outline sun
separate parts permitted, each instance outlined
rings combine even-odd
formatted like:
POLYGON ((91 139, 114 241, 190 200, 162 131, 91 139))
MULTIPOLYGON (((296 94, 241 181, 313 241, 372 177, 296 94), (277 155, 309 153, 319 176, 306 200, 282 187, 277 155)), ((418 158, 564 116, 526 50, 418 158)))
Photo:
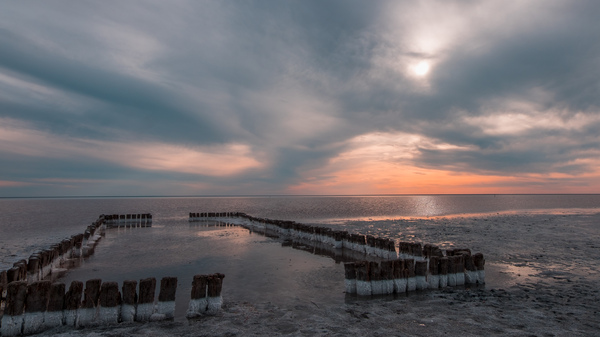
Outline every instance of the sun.
POLYGON ((430 70, 430 66, 429 62, 425 61, 420 61, 420 62, 412 67, 412 72, 413 70, 414 74, 420 77, 422 77, 428 74, 430 70))

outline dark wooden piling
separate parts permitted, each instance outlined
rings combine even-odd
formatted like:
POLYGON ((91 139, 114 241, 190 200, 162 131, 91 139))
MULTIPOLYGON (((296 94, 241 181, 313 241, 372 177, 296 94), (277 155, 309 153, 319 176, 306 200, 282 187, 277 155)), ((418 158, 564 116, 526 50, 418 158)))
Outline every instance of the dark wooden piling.
POLYGON ((208 276, 206 275, 195 275, 193 278, 191 293, 191 299, 199 299, 206 298, 207 294, 207 286, 208 276))
POLYGON ((4 315, 14 316, 18 316, 24 313, 25 304, 27 293, 27 282, 23 281, 16 281, 8 283, 7 288, 6 302, 5 306, 4 315))
POLYGON ((439 259, 439 267, 440 287, 442 288, 447 286, 448 284, 448 268, 449 264, 448 261, 448 257, 444 257, 439 259))
POLYGON ((65 310, 65 288, 66 288, 64 283, 52 283, 50 290, 47 311, 52 312, 57 312, 65 310))
POLYGON ((177 277, 165 277, 161 279, 161 283, 158 301, 167 302, 174 301, 177 287, 177 277))
POLYGON ((137 294, 136 289, 137 285, 137 281, 133 280, 127 280, 123 282, 122 291, 122 300, 123 304, 132 305, 132 306, 136 304, 137 302, 137 294))
POLYGON ((209 276, 207 282, 207 293, 208 297, 217 297, 221 296, 222 287, 222 283, 225 276, 225 275, 218 273, 209 276))
POLYGON ((102 283, 101 279, 91 279, 86 282, 85 287, 84 294, 84 298, 82 304, 82 308, 95 308, 98 304, 99 297, 100 293, 101 283, 102 283))
POLYGON ((100 289, 99 296, 99 304, 101 307, 108 308, 117 307, 121 302, 121 297, 119 291, 118 282, 103 282, 100 289))
POLYGON ((81 302, 83 290, 83 283, 80 281, 72 281, 68 290, 65 295, 65 310, 76 310, 80 308, 82 302, 81 302))
POLYGON ((25 307, 26 312, 30 313, 39 312, 45 312, 47 309, 49 296, 51 285, 51 281, 37 281, 28 285, 27 290, 26 302, 25 307))
POLYGON ((139 286, 139 295, 138 304, 153 303, 155 298, 156 280, 155 278, 148 278, 140 280, 139 286))

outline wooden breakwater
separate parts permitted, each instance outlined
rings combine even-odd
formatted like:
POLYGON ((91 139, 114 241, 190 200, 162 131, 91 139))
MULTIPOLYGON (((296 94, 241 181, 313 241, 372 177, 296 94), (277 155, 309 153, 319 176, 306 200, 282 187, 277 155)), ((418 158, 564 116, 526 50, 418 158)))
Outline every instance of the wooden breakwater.
POLYGON ((485 259, 482 253, 472 254, 470 249, 452 249, 444 250, 434 245, 411 242, 400 242, 396 245, 394 240, 336 230, 330 228, 297 223, 293 221, 277 220, 253 217, 241 212, 206 212, 189 214, 190 221, 199 221, 228 218, 240 218, 248 220, 240 225, 271 237, 283 238, 292 247, 311 251, 316 254, 330 256, 345 262, 345 277, 346 293, 364 296, 404 293, 419 290, 444 288, 450 286, 457 286, 485 283, 485 259), (354 254, 343 254, 349 250, 354 254))
MULTIPOLYGON (((75 328, 114 325, 123 322, 141 322, 173 319, 175 311, 175 298, 177 286, 177 277, 165 277, 161 279, 158 297, 155 297, 156 278, 148 278, 137 281, 124 281, 120 290, 117 282, 104 282, 100 279, 93 279, 86 282, 73 281, 67 290, 64 283, 53 283, 49 281, 38 281, 30 283, 23 281, 13 281, 8 284, 6 300, 0 321, 0 337, 36 334, 56 327, 65 326, 75 328)), ((188 314, 189 318, 205 315, 215 315, 221 310, 223 273, 222 274, 196 275, 193 279, 188 314)))
POLYGON ((131 214, 123 215, 115 214, 113 215, 100 215, 96 221, 86 227, 82 233, 72 235, 53 245, 48 248, 37 251, 31 254, 28 259, 23 259, 15 262, 11 268, 0 271, 0 300, 2 300, 5 287, 9 283, 15 281, 25 281, 29 283, 46 279, 51 277, 55 278, 67 269, 79 266, 83 260, 94 254, 96 246, 104 235, 106 228, 122 226, 145 227, 151 226, 152 220, 152 214, 131 214))

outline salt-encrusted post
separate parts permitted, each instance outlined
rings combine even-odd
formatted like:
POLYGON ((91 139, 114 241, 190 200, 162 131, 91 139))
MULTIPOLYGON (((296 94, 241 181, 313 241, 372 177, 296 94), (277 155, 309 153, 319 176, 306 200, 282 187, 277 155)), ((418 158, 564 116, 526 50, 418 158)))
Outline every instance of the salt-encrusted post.
POLYGON ((158 314, 162 314, 167 319, 173 319, 175 311, 175 298, 177 286, 177 277, 164 277, 161 281, 159 296, 158 301, 158 314))
POLYGON ((27 292, 27 282, 23 281, 16 281, 8 284, 7 289, 6 301, 4 313, 1 320, 0 329, 0 335, 4 337, 9 336, 16 336, 21 334, 23 325, 25 300, 27 292))
POLYGON ((407 290, 408 292, 415 291, 416 289, 416 285, 415 264, 415 260, 413 259, 405 259, 405 270, 407 270, 407 290))
POLYGON ((63 312, 65 308, 65 283, 54 283, 51 285, 48 304, 47 311, 44 317, 44 327, 48 329, 60 326, 64 324, 63 319, 63 312))
POLYGON ((485 261, 484 257, 482 253, 477 253, 473 255, 473 262, 477 271, 477 283, 482 284, 486 283, 485 282, 485 271, 484 269, 485 261))
POLYGON ((439 261, 439 270, 440 288, 444 288, 448 286, 448 271, 449 273, 448 266, 448 258, 446 257, 442 257, 439 261))
POLYGON ((429 267, 428 284, 429 288, 434 289, 438 289, 439 287, 439 258, 435 256, 432 256, 429 261, 429 267))
POLYGON ((133 322, 135 318, 136 312, 137 294, 136 289, 137 285, 137 281, 131 280, 127 280, 123 282, 122 291, 121 322, 133 322))
POLYGON ((369 277, 369 261, 360 261, 355 263, 356 275, 356 282, 357 294, 361 296, 369 296, 372 294, 371 281, 369 277))
POLYGON ((97 321, 101 324, 110 325, 118 323, 120 314, 119 311, 120 299, 121 301, 118 284, 117 282, 104 282, 101 286, 99 297, 99 303, 98 316, 97 321))
POLYGON ((355 294, 356 292, 356 273, 355 264, 353 263, 346 263, 344 264, 345 274, 345 283, 346 293, 349 294, 355 294))
POLYGON ((407 280, 404 276, 404 271, 405 267, 404 264, 404 260, 400 259, 398 259, 393 261, 394 288, 394 292, 397 293, 404 293, 406 292, 407 284, 407 280))
POLYGON ((464 285, 465 283, 465 279, 464 256, 460 255, 455 255, 456 267, 456 285, 464 285))
POLYGON ((383 294, 383 282, 381 278, 381 268, 379 264, 379 263, 371 261, 370 263, 369 261, 369 275, 371 282, 371 294, 374 295, 379 295, 383 294))
POLYGON ((383 281, 383 294, 394 294, 394 266, 393 268, 394 261, 381 261, 381 277, 383 281))
POLYGON ((219 273, 209 276, 207 284, 208 305, 207 306, 207 314, 211 315, 215 315, 221 310, 222 302, 222 297, 221 293, 222 289, 222 283, 225 275, 219 273))
POLYGON ((79 326, 89 326, 94 325, 96 320, 97 314, 97 308, 100 291, 101 283, 102 283, 101 279, 93 279, 87 281, 85 285, 84 296, 82 306, 79 311, 78 320, 79 326))
POLYGON ((419 290, 423 290, 428 288, 427 279, 426 280, 428 268, 427 265, 428 261, 416 261, 415 264, 415 273, 416 289, 419 290))
POLYGON ((191 296, 187 313, 187 318, 193 318, 205 313, 208 304, 207 299, 207 283, 208 277, 205 275, 195 275, 193 278, 191 293, 191 296))
POLYGON ((47 309, 49 293, 51 285, 51 281, 37 281, 28 285, 25 306, 25 313, 23 323, 23 334, 27 335, 42 332, 44 328, 44 313, 47 309))
POLYGON ((477 283, 478 276, 477 274, 477 270, 473 260, 473 256, 471 255, 466 255, 466 254, 462 256, 464 256, 465 266, 465 283, 469 284, 473 284, 477 283))
POLYGON ((28 272, 28 282, 33 282, 41 280, 40 275, 40 267, 39 254, 34 253, 29 257, 27 266, 28 272))
POLYGON ((448 261, 448 278, 447 280, 448 286, 456 286, 457 284, 457 279, 456 275, 457 265, 456 256, 449 256, 447 257, 448 261))
POLYGON ((83 283, 80 281, 72 281, 68 291, 65 295, 65 312, 64 310, 65 325, 75 327, 79 326, 79 309, 81 305, 81 299, 83 291, 83 283))
POLYGON ((136 316, 135 320, 141 322, 148 321, 154 312, 154 303, 156 284, 156 279, 154 278, 141 279, 139 285, 139 296, 136 316))

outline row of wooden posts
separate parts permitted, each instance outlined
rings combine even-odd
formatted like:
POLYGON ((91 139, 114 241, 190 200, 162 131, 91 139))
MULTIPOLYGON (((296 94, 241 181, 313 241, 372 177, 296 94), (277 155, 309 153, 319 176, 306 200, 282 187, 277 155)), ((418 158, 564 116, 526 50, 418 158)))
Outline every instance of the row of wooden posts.
POLYGON ((399 294, 419 290, 444 288, 450 286, 461 286, 467 284, 485 284, 485 272, 484 267, 485 261, 481 252, 473 255, 462 249, 460 254, 441 257, 433 256, 426 260, 404 259, 388 260, 379 262, 369 261, 361 261, 345 263, 345 279, 346 293, 362 296, 399 294))
POLYGON ((148 213, 144 213, 142 214, 117 214, 101 215, 100 218, 104 220, 105 225, 110 228, 111 227, 152 227, 152 214, 148 213))
POLYGON ((400 241, 396 247, 394 240, 336 230, 325 227, 314 226, 288 221, 253 217, 241 212, 189 213, 190 221, 199 221, 220 218, 243 218, 249 220, 244 226, 256 229, 264 229, 266 236, 270 232, 283 237, 320 244, 325 244, 336 250, 351 250, 367 256, 381 259, 381 262, 359 259, 345 264, 346 293, 366 296, 409 292, 414 290, 433 289, 468 284, 485 284, 485 259, 482 253, 472 254, 470 249, 453 249, 443 250, 434 245, 400 241))
MULTIPOLYGON (((0 337, 34 334, 60 326, 69 326, 75 328, 102 325, 111 325, 123 322, 139 322, 163 320, 174 318, 177 277, 165 277, 161 280, 158 301, 155 301, 156 278, 147 278, 139 281, 139 289, 137 281, 124 281, 120 292, 118 282, 103 282, 99 279, 88 280, 84 285, 79 281, 73 281, 67 291, 64 283, 52 283, 48 281, 37 281, 29 284, 24 281, 15 281, 8 284, 5 308, 0 323, 0 337)), ((212 274, 210 275, 194 275, 187 317, 191 318, 202 315, 214 315, 221 310, 222 302, 221 293, 224 274, 212 274)))

